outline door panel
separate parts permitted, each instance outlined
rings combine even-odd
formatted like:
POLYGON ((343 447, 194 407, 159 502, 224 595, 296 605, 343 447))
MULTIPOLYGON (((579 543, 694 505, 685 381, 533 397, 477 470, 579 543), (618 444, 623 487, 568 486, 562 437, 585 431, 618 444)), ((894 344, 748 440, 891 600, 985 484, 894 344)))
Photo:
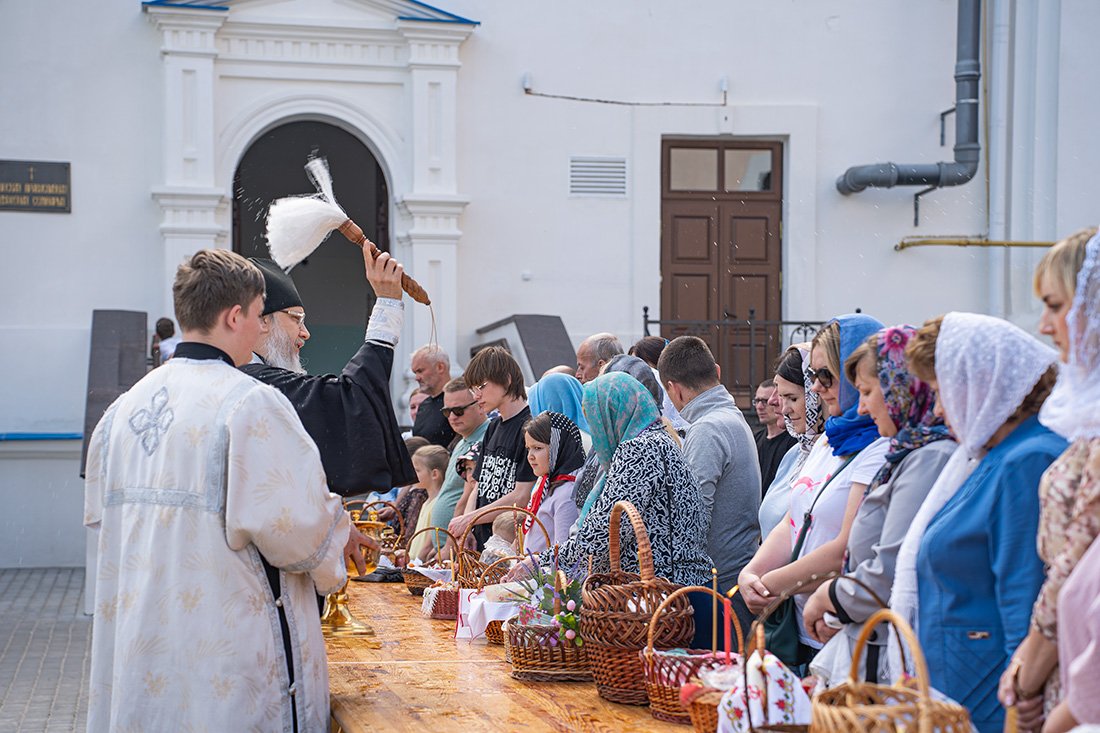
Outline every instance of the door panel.
POLYGON ((726 140, 665 140, 663 152, 662 233, 662 321, 729 321, 728 325, 674 324, 661 329, 667 339, 690 332, 706 340, 722 369, 723 383, 745 408, 757 384, 770 376, 770 365, 781 349, 779 325, 749 325, 749 321, 782 321, 780 284, 781 280, 782 143, 746 142, 726 140))

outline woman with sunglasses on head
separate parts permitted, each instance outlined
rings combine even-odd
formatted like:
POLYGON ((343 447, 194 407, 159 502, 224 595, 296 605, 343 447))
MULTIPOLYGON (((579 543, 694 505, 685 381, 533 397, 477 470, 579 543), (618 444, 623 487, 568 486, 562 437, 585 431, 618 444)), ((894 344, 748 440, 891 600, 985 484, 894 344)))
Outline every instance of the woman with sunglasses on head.
MULTIPOLYGON (((1016 706, 1021 729, 1037 729, 1045 712, 1051 712, 1046 730, 1063 731, 1080 722, 1100 723, 1100 706, 1086 692, 1098 684, 1085 665, 1074 665, 1074 658, 1098 641, 1081 632, 1088 624, 1072 624, 1063 635, 1059 622, 1063 610, 1059 593, 1100 531, 1100 357, 1100 239, 1094 226, 1057 243, 1041 260, 1035 272, 1034 289, 1045 305, 1039 327, 1041 333, 1051 336, 1063 362, 1056 385, 1039 413, 1039 422, 1074 443, 1045 471, 1039 485, 1040 512, 1037 548, 1046 568, 1046 579, 1032 610, 1030 629, 1001 678, 998 695, 1006 707, 1016 706), (1060 649, 1067 644, 1077 650, 1061 660, 1060 649)), ((1085 611, 1071 602, 1067 611, 1085 611)))
POLYGON ((788 512, 790 505, 791 483, 797 476, 817 439, 822 435, 827 414, 822 411, 817 394, 810 390, 811 381, 805 371, 809 368, 810 342, 790 346, 776 362, 774 381, 775 387, 769 399, 770 406, 783 417, 787 433, 797 441, 786 453, 777 468, 775 478, 765 490, 759 513, 761 537, 766 538, 788 512))
MULTIPOLYGON (((845 375, 860 393, 858 413, 872 418, 881 434, 890 440, 886 459, 864 493, 849 533, 843 572, 864 585, 841 578, 825 583, 810 596, 803 610, 805 631, 826 645, 810 666, 826 685, 832 687, 848 678, 856 642, 865 622, 889 597, 898 549, 915 514, 956 447, 942 419, 934 414, 935 396, 931 388, 910 373, 904 347, 917 330, 905 325, 882 329, 852 353, 845 362, 845 375), (840 638, 832 639, 842 624, 840 638)), ((872 683, 891 684, 894 680, 886 671, 885 634, 877 634, 869 641, 860 678, 872 683)))
MULTIPOLYGON (((1030 612, 1045 575, 1035 544, 1039 512, 1038 484, 1043 473, 1066 446, 1066 441, 1039 423, 1037 414, 1055 382, 1057 353, 1006 320, 969 313, 953 313, 925 322, 905 347, 912 373, 937 391, 936 411, 950 427, 959 445, 918 510, 898 551, 890 604, 915 629, 926 658, 932 686, 969 709, 972 723, 982 733, 1001 732, 1006 713, 997 700, 998 680, 1028 629, 1030 612)), ((895 636, 891 634, 891 670, 902 669, 895 636)))
MULTIPOLYGON (((749 608, 757 614, 779 594, 816 574, 840 570, 850 527, 863 493, 885 460, 890 440, 880 437, 873 419, 857 413, 858 393, 841 372, 841 363, 883 325, 877 319, 861 314, 850 314, 830 321, 811 341, 809 376, 813 379, 811 389, 827 407, 831 416, 825 422, 825 439, 816 442, 792 484, 789 512, 764 541, 760 549, 740 575, 740 589, 749 608)), ((806 665, 822 644, 808 635, 802 623, 802 607, 816 585, 808 584, 795 598, 798 653, 782 660, 791 665, 806 665)))

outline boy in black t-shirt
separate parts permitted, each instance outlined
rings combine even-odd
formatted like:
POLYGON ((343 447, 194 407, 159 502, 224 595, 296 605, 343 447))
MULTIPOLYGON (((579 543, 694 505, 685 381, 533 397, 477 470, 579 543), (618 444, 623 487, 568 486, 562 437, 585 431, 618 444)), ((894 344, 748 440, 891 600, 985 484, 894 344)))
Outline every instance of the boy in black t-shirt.
MULTIPOLYGON (((484 439, 481 456, 474 474, 477 485, 476 508, 451 520, 448 529, 457 538, 465 531, 478 511, 488 508, 527 506, 535 479, 533 471, 526 459, 526 448, 522 427, 531 416, 527 403, 522 371, 513 357, 502 347, 488 347, 477 353, 466 368, 464 378, 472 394, 486 414, 497 409, 501 415, 489 423, 484 439)), ((490 514, 481 518, 473 531, 479 551, 491 535, 491 523, 496 515, 490 514)))

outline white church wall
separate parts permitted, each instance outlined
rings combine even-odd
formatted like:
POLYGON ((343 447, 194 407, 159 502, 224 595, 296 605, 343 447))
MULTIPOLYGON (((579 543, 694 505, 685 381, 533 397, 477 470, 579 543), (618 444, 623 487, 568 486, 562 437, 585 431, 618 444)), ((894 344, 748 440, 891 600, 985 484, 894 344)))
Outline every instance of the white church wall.
POLYGON ((880 161, 927 162, 953 159, 953 122, 949 118, 947 146, 939 146, 939 112, 954 104, 955 4, 870 3, 807 6, 772 3, 702 3, 688 13, 670 4, 625 3, 566 3, 533 17, 530 7, 512 3, 452 2, 452 12, 476 15, 482 24, 463 47, 459 122, 461 183, 474 199, 461 219, 460 283, 479 277, 460 297, 460 335, 514 311, 560 313, 575 343, 594 331, 612 330, 628 341, 640 335, 643 304, 657 317, 660 304, 660 137, 728 135, 785 140, 784 313, 792 318, 823 318, 859 307, 887 321, 918 321, 949 308, 984 309, 988 255, 980 250, 915 249, 897 254, 892 247, 904 236, 916 234, 982 234, 985 226, 985 184, 980 180, 925 196, 919 228, 913 229, 912 189, 873 190, 843 198, 833 182, 848 166, 880 161), (574 199, 567 192, 567 164, 570 154, 627 157, 629 184, 626 199, 574 199), (520 81, 528 71, 535 92, 627 101, 720 102, 719 79, 729 77, 728 107, 628 107, 525 96, 520 81), (919 63, 896 47, 899 32, 921 48, 919 63), (493 262, 491 283, 483 264, 493 262))
MULTIPOLYGON (((982 103, 1009 105, 1002 146, 991 150, 982 119, 982 161, 974 181, 924 196, 918 228, 913 226, 913 188, 872 189, 844 198, 834 181, 849 166, 876 162, 927 163, 953 159, 954 119, 948 117, 946 146, 939 145, 939 113, 954 103, 956 0, 795 3, 703 0, 692 5, 624 0, 537 5, 500 0, 437 0, 443 9, 481 22, 458 49, 457 85, 449 87, 450 57, 418 56, 411 72, 409 42, 431 30, 394 21, 390 10, 365 0, 235 2, 219 31, 208 155, 213 189, 228 191, 240 156, 267 128, 296 119, 326 120, 354 132, 377 156, 391 187, 394 249, 437 301, 437 326, 460 371, 479 328, 512 313, 558 313, 576 345, 593 331, 612 330, 628 343, 640 336, 642 307, 660 316, 661 138, 722 135, 784 142, 783 311, 786 318, 821 319, 859 307, 886 322, 916 322, 949 309, 989 311, 1002 281, 1005 315, 1026 326, 1038 319, 1029 277, 1041 250, 923 247, 893 251, 904 236, 977 236, 987 233, 986 161, 1005 192, 1004 238, 1054 240, 1098 220, 1094 180, 1100 153, 1092 128, 1100 106, 1095 94, 1100 14, 1093 0, 1018 1, 1011 56, 1001 67, 983 55, 983 87, 996 74, 1006 96, 982 103), (379 22, 367 64, 277 59, 252 41, 288 21, 281 31, 344 42, 360 28, 379 22), (568 195, 568 160, 572 155, 626 158, 627 196, 589 199, 568 195), (682 102, 700 106, 622 106, 528 96, 520 85, 528 72, 534 92, 637 102, 682 102), (728 103, 722 106, 722 77, 728 78, 728 103)), ((151 194, 171 180, 166 159, 166 95, 161 36, 137 0, 52 3, 0 3, 0 27, 8 29, 0 54, 7 75, 0 91, 0 158, 72 163, 72 214, 1 212, 0 325, 0 433, 68 434, 82 431, 91 310, 98 308, 147 311, 150 321, 169 313, 168 276, 180 255, 194 245, 184 226, 166 242, 160 228, 165 213, 151 194)), ((61 502, 79 502, 78 440, 44 458, 32 441, 0 443, 0 514, 40 522, 61 502)), ((25 553, 0 544, 0 567, 38 556, 63 565, 83 547, 62 549, 51 533, 24 532, 25 553)), ((410 302, 406 334, 395 369, 396 400, 408 392, 407 353, 428 338, 428 311, 410 302)), ((213 213, 222 246, 228 246, 229 205, 213 213)), ((78 518, 62 513, 62 534, 83 540, 78 518)), ((1006 0, 989 0, 986 16, 1004 9, 1006 0)))

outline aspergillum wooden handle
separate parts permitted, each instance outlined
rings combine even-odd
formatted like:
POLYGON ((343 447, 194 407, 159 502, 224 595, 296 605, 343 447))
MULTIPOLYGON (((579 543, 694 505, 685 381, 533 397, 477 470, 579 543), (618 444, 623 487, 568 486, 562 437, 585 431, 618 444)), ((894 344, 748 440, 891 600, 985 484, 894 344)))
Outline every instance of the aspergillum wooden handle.
MULTIPOLYGON (((375 260, 381 252, 374 243, 367 239, 361 228, 349 218, 338 228, 349 240, 365 248, 369 247, 369 251, 375 260)), ((431 305, 431 302, 424 288, 406 273, 402 273, 401 288, 415 301, 425 305, 431 305)))

